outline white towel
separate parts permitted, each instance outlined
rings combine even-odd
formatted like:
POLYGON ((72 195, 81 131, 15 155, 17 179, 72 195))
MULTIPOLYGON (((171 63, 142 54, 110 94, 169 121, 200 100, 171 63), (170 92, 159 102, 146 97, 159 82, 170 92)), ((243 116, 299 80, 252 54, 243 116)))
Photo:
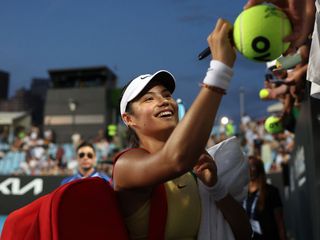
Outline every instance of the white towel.
MULTIPOLYGON (((228 189, 228 193, 234 197, 237 201, 242 202, 246 196, 249 179, 249 172, 247 160, 241 150, 239 142, 236 137, 231 137, 208 149, 207 150, 214 159, 216 163, 218 176, 219 181, 228 189)), ((217 207, 213 198, 205 188, 201 180, 198 180, 202 207, 200 228, 198 235, 198 240, 234 240, 234 236, 230 227, 224 218, 221 212, 217 207)))

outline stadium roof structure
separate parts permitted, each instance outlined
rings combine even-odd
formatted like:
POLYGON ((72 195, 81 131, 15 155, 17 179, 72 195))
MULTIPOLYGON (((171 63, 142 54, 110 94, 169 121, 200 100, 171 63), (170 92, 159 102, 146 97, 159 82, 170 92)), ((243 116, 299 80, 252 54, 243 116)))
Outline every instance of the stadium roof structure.
POLYGON ((91 67, 87 67, 69 68, 56 69, 48 70, 52 84, 53 88, 59 88, 85 86, 99 86, 110 85, 115 85, 117 78, 116 74, 112 70, 105 66, 95 66, 91 67))
POLYGON ((26 112, 0 112, 0 125, 11 125, 13 124, 15 120, 19 119, 28 115, 28 113, 26 112))

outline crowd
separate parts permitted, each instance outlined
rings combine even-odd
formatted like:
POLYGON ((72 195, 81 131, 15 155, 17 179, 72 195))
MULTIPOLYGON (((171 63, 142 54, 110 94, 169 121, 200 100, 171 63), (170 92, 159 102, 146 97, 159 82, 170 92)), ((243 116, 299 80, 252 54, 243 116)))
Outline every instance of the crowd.
MULTIPOLYGON (((293 143, 296 120, 299 115, 301 103, 304 98, 310 92, 306 92, 307 78, 312 84, 310 94, 317 98, 317 82, 316 65, 318 57, 315 53, 317 49, 316 42, 318 38, 316 27, 311 40, 315 10, 314 1, 296 1, 292 0, 287 3, 279 3, 273 0, 273 3, 283 9, 289 16, 294 26, 292 35, 285 40, 292 42, 286 56, 282 56, 278 59, 267 63, 264 85, 259 94, 261 100, 265 101, 272 100, 277 100, 282 103, 282 110, 272 115, 272 120, 267 123, 268 115, 264 120, 253 121, 248 117, 244 117, 239 127, 238 136, 241 142, 243 150, 248 156, 259 156, 263 161, 267 172, 280 170, 288 163, 293 147, 293 143), (276 129, 265 124, 278 125, 276 129), (309 65, 309 59, 313 59, 313 64, 309 65), (301 16, 306 17, 303 22, 301 16)), ((14 135, 14 140, 9 134, 8 129, 2 129, 0 140, 0 158, 4 159, 7 152, 24 152, 25 161, 20 162, 18 167, 11 174, 40 175, 48 175, 71 174, 76 168, 75 148, 82 141, 80 133, 76 133, 70 138, 70 143, 62 144, 56 144, 54 140, 54 134, 50 129, 41 133, 38 127, 33 127, 29 130, 17 129, 14 135)), ((96 138, 90 140, 97 149, 98 166, 104 168, 104 162, 110 161, 115 152, 124 148, 123 140, 116 136, 112 139, 107 139, 103 131, 98 133, 96 138)), ((219 142, 228 136, 230 132, 221 130, 218 135, 212 135, 209 140, 208 145, 219 142)), ((261 0, 249 0, 245 6, 247 8, 262 2, 261 0)))
MULTIPOLYGON (((18 153, 23 154, 24 158, 14 170, 8 174, 15 175, 69 175, 74 174, 77 168, 76 153, 75 149, 83 140, 80 133, 76 133, 70 136, 70 143, 58 144, 55 141, 55 133, 51 130, 47 130, 42 133, 38 127, 33 126, 28 130, 22 128, 16 130, 16 136, 13 137, 11 143, 8 142, 8 136, 4 130, 0 136, 0 163, 10 153, 18 153)), ((264 129, 264 120, 252 120, 249 116, 245 116, 238 127, 233 127, 239 131, 228 131, 227 126, 219 127, 219 133, 215 133, 210 136, 207 147, 214 145, 234 135, 237 136, 241 144, 242 150, 247 156, 254 156, 262 159, 267 173, 280 171, 287 166, 294 146, 294 133, 286 131, 276 134, 270 134, 264 129)), ((89 140, 95 147, 97 154, 97 169, 107 173, 110 177, 112 165, 112 159, 115 154, 125 148, 126 143, 126 139, 119 137, 119 134, 111 138, 106 136, 105 132, 101 129, 94 138, 84 140, 89 140)))
POLYGON ((264 164, 266 173, 278 172, 282 171, 282 168, 289 163, 290 155, 292 153, 294 146, 294 133, 288 131, 284 131, 280 133, 276 134, 271 134, 266 131, 264 124, 264 119, 260 119, 256 120, 252 119, 248 116, 244 116, 241 122, 237 128, 239 130, 236 132, 232 132, 231 135, 228 131, 227 125, 223 125, 218 128, 219 130, 212 133, 208 141, 207 146, 208 147, 212 146, 234 135, 238 137, 243 153, 247 156, 252 156, 263 159, 264 164))
MULTIPOLYGON (((20 156, 19 164, 12 164, 12 168, 5 174, 16 175, 70 175, 75 173, 77 169, 76 150, 77 147, 83 140, 80 133, 76 133, 70 136, 70 142, 68 143, 59 144, 55 142, 55 133, 51 130, 47 130, 42 133, 38 127, 33 126, 29 129, 19 128, 16 129, 16 133, 10 142, 10 138, 6 131, 2 131, 0 138, 0 163, 6 161, 16 161, 16 158, 20 156)), ((89 140, 95 147, 97 155, 97 168, 105 172, 110 175, 112 158, 114 154, 122 148, 121 140, 117 135, 112 137, 107 138, 104 131, 100 130, 95 137, 89 140)))
MULTIPOLYGON (((285 11, 289 16, 293 24, 293 34, 286 38, 285 41, 291 41, 290 49, 282 56, 275 60, 266 63, 266 70, 263 88, 259 92, 260 99, 264 101, 275 100, 279 101, 282 106, 282 110, 270 116, 266 126, 267 131, 272 134, 282 133, 286 130, 294 134, 296 122, 299 115, 302 101, 310 94, 313 98, 319 98, 319 74, 317 74, 318 69, 319 57, 318 24, 314 24, 315 14, 319 11, 314 8, 319 5, 312 0, 300 1, 291 0, 293 1, 271 1, 285 11), (277 128, 272 129, 269 124, 276 124, 277 128), (312 32, 314 26, 315 26, 313 33, 312 32)), ((250 7, 261 2, 260 0, 250 0, 245 7, 250 7)))

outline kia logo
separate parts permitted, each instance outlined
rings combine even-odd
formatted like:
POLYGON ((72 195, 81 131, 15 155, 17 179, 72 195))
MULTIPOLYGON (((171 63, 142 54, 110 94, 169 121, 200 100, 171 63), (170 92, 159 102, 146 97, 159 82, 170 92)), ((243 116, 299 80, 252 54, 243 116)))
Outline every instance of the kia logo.
POLYGON ((41 193, 43 190, 43 179, 39 178, 34 179, 25 185, 21 187, 21 179, 19 178, 8 178, 6 179, 0 183, 0 192, 4 195, 23 195, 32 190, 33 194, 33 195, 37 195, 41 193))

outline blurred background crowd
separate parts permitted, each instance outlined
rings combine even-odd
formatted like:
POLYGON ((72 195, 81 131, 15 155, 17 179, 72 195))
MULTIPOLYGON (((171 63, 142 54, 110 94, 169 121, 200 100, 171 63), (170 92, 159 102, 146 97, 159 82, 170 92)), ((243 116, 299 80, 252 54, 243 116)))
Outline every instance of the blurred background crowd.
MULTIPOLYGON (((0 174, 7 175, 29 175, 33 176, 46 175, 72 175, 77 171, 76 151, 77 146, 84 140, 80 133, 75 133, 70 136, 70 142, 57 144, 55 140, 55 133, 51 130, 47 130, 43 132, 37 127, 34 126, 29 129, 20 129, 15 137, 14 135, 12 143, 8 142, 8 136, 5 130, 0 134, 0 174)), ((108 138, 103 130, 97 132, 96 138, 88 139, 95 147, 97 155, 97 168, 99 171, 103 171, 110 175, 112 158, 119 150, 123 149, 123 143, 117 134, 108 138)))
MULTIPOLYGON (((110 136, 107 131, 101 129, 97 132, 96 136, 90 139, 83 139, 81 133, 75 133, 70 136, 70 141, 65 143, 57 143, 54 131, 49 129, 42 132, 39 127, 33 126, 29 129, 21 128, 16 129, 16 134, 10 137, 7 128, 2 128, 0 135, 0 174, 7 175, 72 175, 77 171, 76 148, 82 141, 86 140, 92 143, 95 147, 97 154, 97 169, 104 172, 110 176, 112 167, 112 159, 115 154, 127 147, 126 128, 120 123, 114 135, 110 136)), ((294 133, 286 131, 276 134, 270 134, 264 129, 264 119, 254 120, 247 116, 242 117, 241 124, 237 126, 227 119, 228 122, 223 122, 214 127, 207 145, 209 147, 220 142, 229 137, 233 136, 237 136, 240 142, 243 152, 248 156, 255 156, 261 158, 265 165, 266 173, 280 171, 287 168, 294 145, 294 133)))

